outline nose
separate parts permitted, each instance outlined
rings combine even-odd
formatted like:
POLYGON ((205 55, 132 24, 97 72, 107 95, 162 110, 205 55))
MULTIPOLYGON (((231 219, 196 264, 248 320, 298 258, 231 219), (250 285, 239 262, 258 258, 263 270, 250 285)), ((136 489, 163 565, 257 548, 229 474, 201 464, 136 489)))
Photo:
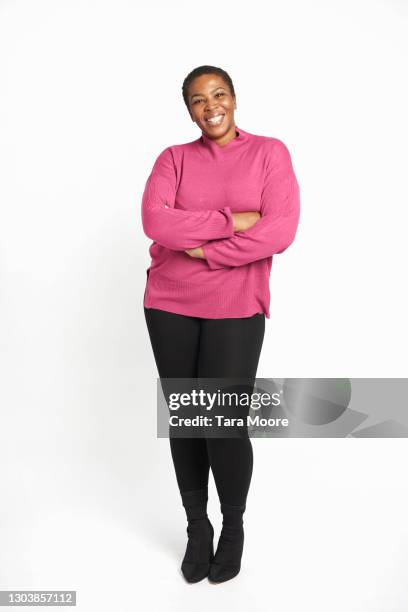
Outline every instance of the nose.
POLYGON ((215 100, 214 102, 208 101, 205 106, 205 110, 213 112, 214 110, 218 110, 217 103, 215 100))

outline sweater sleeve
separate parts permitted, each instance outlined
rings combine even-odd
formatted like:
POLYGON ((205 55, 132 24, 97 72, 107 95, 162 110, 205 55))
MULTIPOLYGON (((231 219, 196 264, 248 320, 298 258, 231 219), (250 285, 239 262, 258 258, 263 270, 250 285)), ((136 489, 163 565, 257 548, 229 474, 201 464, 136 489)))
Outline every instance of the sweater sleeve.
POLYGON ((260 219, 248 230, 236 232, 234 236, 227 239, 211 241, 201 246, 210 269, 240 266, 283 252, 294 240, 299 220, 300 210, 300 197, 299 186, 292 165, 290 154, 285 144, 278 139, 273 139, 268 155, 265 180, 261 196, 260 219))
POLYGON ((144 233, 154 241, 165 247, 174 250, 184 250, 200 246, 207 241, 222 238, 226 238, 234 235, 234 227, 232 213, 228 206, 218 210, 205 210, 189 211, 175 208, 177 178, 175 165, 172 153, 169 146, 160 153, 147 180, 142 199, 142 222, 144 233))

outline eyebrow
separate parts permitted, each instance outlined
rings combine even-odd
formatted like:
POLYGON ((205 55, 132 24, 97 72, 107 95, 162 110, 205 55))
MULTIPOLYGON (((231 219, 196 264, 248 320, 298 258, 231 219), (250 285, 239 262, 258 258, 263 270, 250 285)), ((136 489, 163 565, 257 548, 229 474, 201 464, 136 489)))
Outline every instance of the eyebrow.
MULTIPOLYGON (((222 89, 224 90, 226 89, 221 86, 220 86, 216 88, 210 93, 212 93, 218 90, 218 89, 222 89)), ((201 96, 205 94, 197 93, 199 94, 194 94, 190 97, 193 98, 196 96, 201 96)))

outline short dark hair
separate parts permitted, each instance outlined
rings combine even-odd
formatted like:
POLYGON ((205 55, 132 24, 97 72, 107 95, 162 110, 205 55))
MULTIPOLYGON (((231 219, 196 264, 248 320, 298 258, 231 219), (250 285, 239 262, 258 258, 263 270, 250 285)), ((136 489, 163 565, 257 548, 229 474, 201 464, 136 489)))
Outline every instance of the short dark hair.
POLYGON ((196 78, 202 75, 207 74, 215 74, 221 77, 225 81, 229 88, 232 96, 235 98, 235 92, 233 83, 231 78, 227 72, 221 68, 213 66, 207 65, 203 65, 194 69, 188 74, 184 80, 182 87, 182 92, 183 98, 189 112, 190 113, 188 98, 188 89, 192 81, 196 78))

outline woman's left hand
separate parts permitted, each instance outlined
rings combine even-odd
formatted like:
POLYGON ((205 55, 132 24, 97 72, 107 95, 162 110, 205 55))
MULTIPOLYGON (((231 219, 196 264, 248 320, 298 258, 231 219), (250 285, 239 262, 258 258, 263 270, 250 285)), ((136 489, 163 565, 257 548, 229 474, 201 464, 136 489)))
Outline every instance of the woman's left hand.
POLYGON ((201 247, 198 247, 194 248, 185 250, 186 253, 192 257, 201 258, 205 258, 204 255, 203 249, 201 247))

